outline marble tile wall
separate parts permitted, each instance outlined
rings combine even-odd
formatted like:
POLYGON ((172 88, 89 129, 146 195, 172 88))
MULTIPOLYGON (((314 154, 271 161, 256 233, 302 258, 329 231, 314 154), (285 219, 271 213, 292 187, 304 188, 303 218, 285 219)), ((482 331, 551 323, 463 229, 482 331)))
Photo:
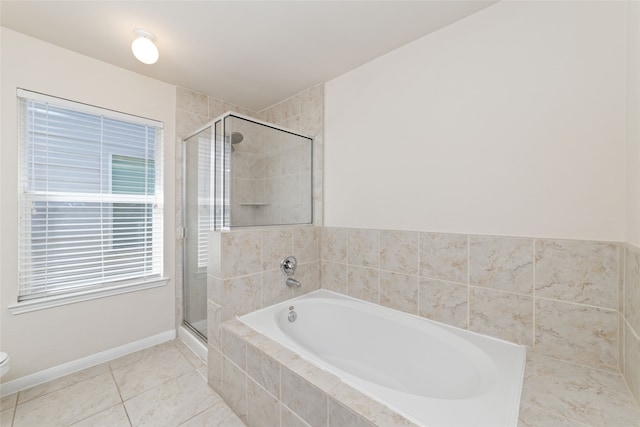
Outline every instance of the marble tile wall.
POLYGON ((629 388, 636 399, 640 404, 640 248, 627 244, 624 250, 624 265, 623 274, 624 280, 621 280, 622 288, 620 292, 621 297, 620 320, 621 342, 620 346, 621 358, 621 368, 625 379, 629 388))
MULTIPOLYGON (((183 314, 183 244, 181 231, 183 226, 182 211, 183 190, 182 186, 183 180, 183 146, 182 139, 188 136, 196 130, 216 117, 227 111, 235 111, 248 116, 256 117, 257 113, 236 105, 228 103, 220 99, 212 97, 183 88, 177 86, 176 101, 176 142, 175 146, 176 184, 175 188, 176 212, 176 236, 177 236, 175 257, 176 271, 176 299, 175 310, 176 314, 175 323, 177 329, 182 324, 183 314)), ((206 298, 203 286, 203 294, 201 298, 206 298)), ((203 318, 207 313, 202 313, 203 318)))
MULTIPOLYGON (((258 229, 246 229, 223 232, 210 231, 209 235, 207 288, 208 326, 208 365, 209 383, 215 390, 224 389, 229 393, 224 397, 228 404, 247 421, 246 404, 246 392, 240 393, 239 388, 246 387, 239 370, 245 370, 243 344, 232 334, 226 333, 222 328, 223 323, 236 317, 275 303, 319 289, 318 272, 318 228, 313 226, 290 226, 258 229), (293 277, 303 285, 299 288, 290 288, 285 285, 286 276, 280 271, 280 263, 283 258, 293 254, 299 263, 293 277)), ((258 388, 252 389, 257 399, 266 397, 258 388)))
POLYGON ((323 155, 324 113, 324 84, 319 84, 283 101, 257 113, 258 117, 263 120, 289 129, 314 139, 313 148, 313 220, 315 225, 322 225, 322 183, 323 155))
MULTIPOLYGON (((525 345, 541 354, 601 369, 619 370, 622 345, 618 304, 618 292, 622 247, 617 243, 398 231, 323 227, 320 236, 320 283, 321 287, 449 324, 525 345)), ((640 305, 630 302, 627 312, 627 329, 640 322, 640 305)), ((640 291, 636 280, 636 287, 624 287, 628 294, 624 301, 638 301, 631 293, 640 291)), ((637 255, 635 269, 626 268, 627 276, 637 274, 637 255)), ((633 335, 629 345, 637 345, 637 334, 633 335)))

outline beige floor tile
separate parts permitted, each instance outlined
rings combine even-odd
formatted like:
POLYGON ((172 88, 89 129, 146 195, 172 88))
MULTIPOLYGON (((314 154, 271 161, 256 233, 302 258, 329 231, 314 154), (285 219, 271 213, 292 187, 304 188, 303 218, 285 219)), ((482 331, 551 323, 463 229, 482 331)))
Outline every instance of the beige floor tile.
POLYGON ((131 427, 129 420, 123 405, 120 403, 84 420, 72 425, 74 427, 131 427))
POLYGON ((180 340, 175 340, 174 343, 176 347, 185 357, 192 365, 195 369, 199 369, 205 366, 205 362, 198 356, 185 344, 180 340))
POLYGON ((11 427, 13 420, 15 409, 14 407, 11 407, 0 411, 0 427, 11 427))
POLYGON ((142 359, 139 359, 120 368, 111 370, 115 379, 121 394, 123 400, 127 400, 135 396, 178 376, 193 370, 193 367, 175 346, 167 347, 160 351, 152 352, 142 359))
POLYGON ((109 366, 113 369, 117 369, 127 365, 145 358, 151 355, 164 352, 165 351, 176 348, 174 341, 170 341, 151 347, 129 354, 113 360, 109 362, 109 366))
POLYGON ((17 393, 16 393, 3 397, 0 401, 0 410, 3 410, 11 408, 15 408, 17 399, 17 393))
POLYGON ((53 426, 66 426, 96 414, 121 402, 117 388, 110 373, 105 373, 71 385, 31 400, 17 406, 14 422, 14 427, 53 426))
POLYGON ((219 396, 211 389, 196 371, 191 372, 168 381, 137 396, 125 402, 125 406, 133 427, 144 426, 158 427, 162 426, 173 427, 177 426, 219 402, 219 396))
POLYGON ((180 427, 246 427, 240 419, 221 399, 210 408, 190 419, 185 423, 180 425, 180 427))
POLYGON ((104 363, 77 372, 75 373, 64 376, 19 392, 18 397, 18 404, 20 404, 49 393, 66 387, 73 384, 95 377, 95 376, 109 372, 108 364, 104 363))

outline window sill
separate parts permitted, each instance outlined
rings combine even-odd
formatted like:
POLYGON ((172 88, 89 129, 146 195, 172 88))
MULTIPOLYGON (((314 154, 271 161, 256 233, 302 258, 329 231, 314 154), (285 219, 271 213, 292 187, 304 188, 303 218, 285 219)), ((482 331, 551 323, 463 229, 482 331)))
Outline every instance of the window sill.
POLYGON ((148 281, 129 283, 103 289, 96 289, 67 294, 41 298, 19 302, 8 306, 9 312, 14 315, 70 304, 126 293, 164 286, 168 283, 169 278, 160 278, 148 281))

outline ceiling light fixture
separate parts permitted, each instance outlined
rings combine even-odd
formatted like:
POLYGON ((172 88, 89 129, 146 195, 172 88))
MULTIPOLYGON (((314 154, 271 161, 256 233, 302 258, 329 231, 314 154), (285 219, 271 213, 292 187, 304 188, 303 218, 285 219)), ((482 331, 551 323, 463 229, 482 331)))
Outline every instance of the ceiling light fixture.
POLYGON ((148 31, 141 29, 136 29, 133 31, 136 35, 136 39, 132 43, 131 48, 134 55, 139 61, 145 64, 154 64, 159 59, 159 53, 158 49, 154 43, 155 39, 154 35, 148 31))

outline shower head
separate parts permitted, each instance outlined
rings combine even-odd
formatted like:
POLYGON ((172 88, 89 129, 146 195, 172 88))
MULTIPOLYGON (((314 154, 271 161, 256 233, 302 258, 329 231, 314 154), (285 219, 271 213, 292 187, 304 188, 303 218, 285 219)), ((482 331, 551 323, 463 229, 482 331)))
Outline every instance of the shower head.
POLYGON ((244 137, 242 133, 238 132, 232 132, 230 138, 231 144, 237 144, 243 141, 244 137))

